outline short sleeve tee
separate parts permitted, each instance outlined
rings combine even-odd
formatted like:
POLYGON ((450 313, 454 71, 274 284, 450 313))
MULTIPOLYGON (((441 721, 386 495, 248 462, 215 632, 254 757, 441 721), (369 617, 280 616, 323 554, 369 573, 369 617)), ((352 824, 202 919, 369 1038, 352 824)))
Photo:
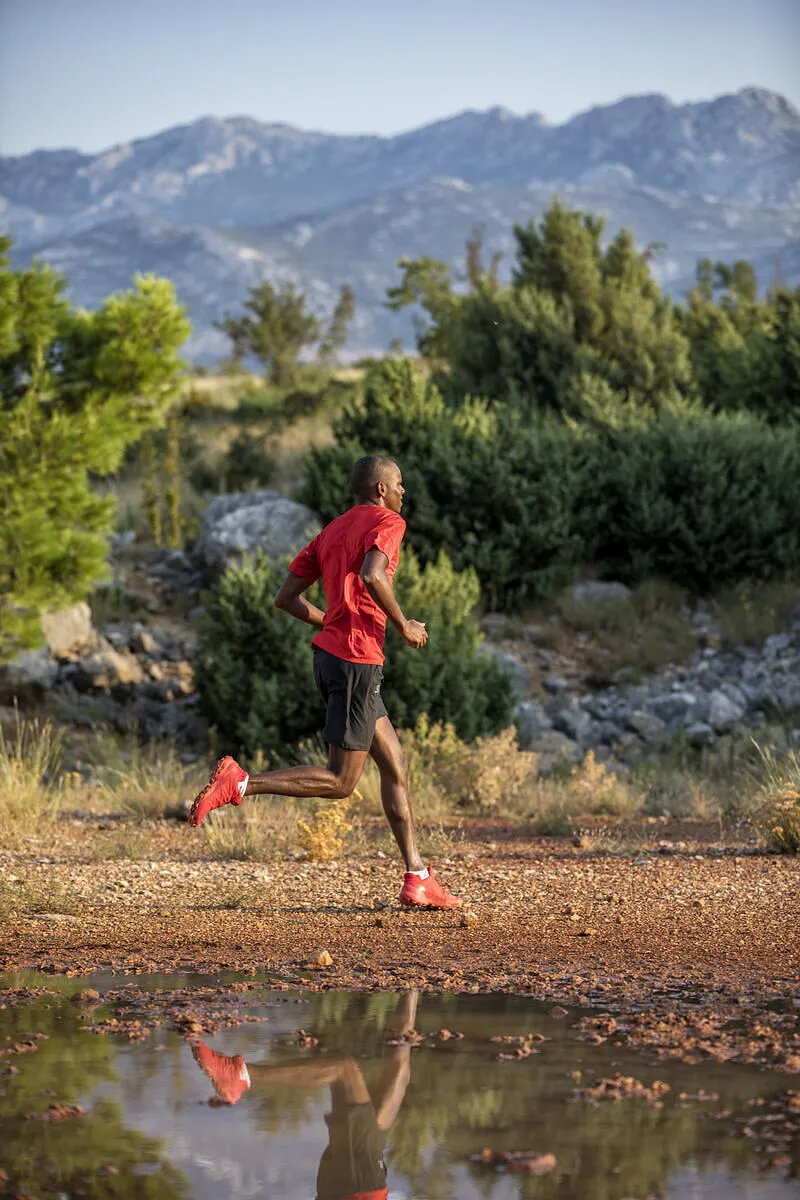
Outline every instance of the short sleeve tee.
POLYGON ((370 595, 359 575, 367 552, 374 548, 383 552, 388 560, 386 572, 390 579, 396 571, 406 524, 399 514, 375 505, 356 505, 327 525, 315 539, 293 559, 289 566, 291 572, 313 583, 321 578, 326 597, 327 605, 323 629, 312 639, 314 645, 346 661, 357 663, 384 664, 383 648, 387 617, 370 595))

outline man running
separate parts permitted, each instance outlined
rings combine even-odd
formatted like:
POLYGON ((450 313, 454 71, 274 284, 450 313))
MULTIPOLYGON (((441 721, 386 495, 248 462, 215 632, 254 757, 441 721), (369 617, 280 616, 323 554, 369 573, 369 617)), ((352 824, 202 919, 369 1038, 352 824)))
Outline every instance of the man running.
POLYGON ((196 827, 210 811, 230 803, 238 806, 245 796, 261 794, 338 799, 351 795, 359 780, 368 754, 375 761, 380 775, 382 804, 406 867, 399 903, 409 906, 441 909, 460 908, 462 901, 445 890, 426 867, 418 851, 404 753, 381 698, 383 647, 387 617, 409 647, 420 649, 428 637, 424 623, 404 617, 392 587, 406 524, 400 515, 404 493, 400 469, 391 459, 370 455, 354 464, 351 480, 357 504, 329 524, 289 565, 289 573, 274 599, 277 607, 320 631, 313 639, 315 682, 328 709, 323 735, 328 746, 328 767, 302 766, 249 775, 228 755, 219 760, 209 782, 193 803, 188 822, 196 827), (327 603, 325 614, 303 597, 303 593, 321 577, 327 603))

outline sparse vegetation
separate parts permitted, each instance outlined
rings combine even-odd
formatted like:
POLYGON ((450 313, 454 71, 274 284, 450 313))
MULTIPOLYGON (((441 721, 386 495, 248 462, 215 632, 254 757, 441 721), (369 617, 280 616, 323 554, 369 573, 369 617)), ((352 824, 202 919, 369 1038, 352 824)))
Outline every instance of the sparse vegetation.
POLYGON ((800 756, 793 749, 781 757, 768 750, 759 748, 759 755, 766 778, 762 786, 759 805, 756 811, 757 824, 768 846, 782 853, 800 854, 800 756))
POLYGON ((340 857, 345 838, 352 828, 347 819, 354 798, 361 799, 360 794, 356 792, 353 796, 333 801, 315 801, 313 807, 313 815, 310 823, 303 821, 298 822, 298 839, 300 847, 310 861, 325 862, 340 857))
POLYGON ((202 825, 204 842, 212 857, 225 860, 264 862, 279 858, 297 846, 298 808, 291 799, 281 798, 250 799, 242 807, 224 809, 209 816, 202 825))
POLYGON ((22 719, 17 711, 10 729, 6 730, 0 725, 0 837, 7 839, 34 832, 54 819, 70 782, 58 778, 65 735, 48 722, 22 719))

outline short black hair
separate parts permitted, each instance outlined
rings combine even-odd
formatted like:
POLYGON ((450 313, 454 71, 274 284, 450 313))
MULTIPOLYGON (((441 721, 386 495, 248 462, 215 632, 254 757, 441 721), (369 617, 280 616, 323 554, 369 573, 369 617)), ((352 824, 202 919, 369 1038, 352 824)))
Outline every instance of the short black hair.
POLYGON ((352 468, 351 479, 352 488, 357 498, 367 500, 372 499, 378 482, 388 482, 387 477, 391 469, 398 469, 395 461, 385 456, 373 455, 367 455, 358 460, 352 468))

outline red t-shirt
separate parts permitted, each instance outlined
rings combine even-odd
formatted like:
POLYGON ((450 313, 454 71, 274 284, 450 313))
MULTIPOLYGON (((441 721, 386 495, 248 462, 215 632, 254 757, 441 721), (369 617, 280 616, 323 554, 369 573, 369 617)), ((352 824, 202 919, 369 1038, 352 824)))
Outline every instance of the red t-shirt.
POLYGON ((314 645, 344 660, 357 663, 384 664, 383 646, 387 616, 372 598, 359 575, 366 553, 375 547, 388 557, 386 572, 391 579, 396 569, 406 524, 402 517, 391 510, 375 505, 356 505, 326 526, 309 545, 294 558, 288 569, 293 573, 313 583, 321 577, 327 601, 324 627, 313 639, 314 645))

